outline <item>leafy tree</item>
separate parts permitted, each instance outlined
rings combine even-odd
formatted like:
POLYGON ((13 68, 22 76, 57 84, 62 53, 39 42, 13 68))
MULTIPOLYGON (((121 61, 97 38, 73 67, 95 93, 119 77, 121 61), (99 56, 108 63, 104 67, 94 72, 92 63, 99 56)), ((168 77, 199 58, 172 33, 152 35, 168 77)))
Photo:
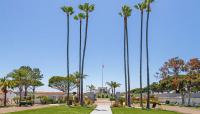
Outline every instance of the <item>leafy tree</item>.
POLYGON ((31 78, 30 82, 32 83, 30 84, 33 94, 33 102, 34 104, 35 96, 35 92, 36 88, 44 85, 41 81, 43 77, 43 73, 42 75, 40 70, 39 69, 39 68, 34 68, 32 71, 31 78))
POLYGON ((95 7, 92 3, 92 5, 88 4, 90 3, 86 3, 82 5, 79 5, 79 9, 83 11, 84 13, 85 11, 86 21, 85 36, 84 43, 83 54, 82 58, 81 71, 81 98, 80 96, 81 100, 80 98, 80 103, 83 107, 83 80, 84 68, 85 56, 87 43, 88 31, 89 16, 89 13, 93 12, 95 7))
POLYGON ((23 100, 22 99, 22 93, 24 89, 24 96, 25 100, 28 94, 28 89, 30 89, 30 87, 33 91, 33 98, 34 100, 34 95, 36 87, 43 86, 43 82, 42 84, 41 80, 43 77, 43 76, 40 72, 39 68, 34 68, 32 69, 31 67, 27 66, 22 66, 18 69, 16 69, 7 75, 15 82, 15 88, 18 88, 19 90, 19 101, 23 100))
POLYGON ((15 83, 13 82, 15 81, 10 80, 8 76, 5 77, 1 78, 0 79, 0 86, 1 90, 4 94, 4 106, 7 106, 7 93, 9 88, 13 88, 15 83))
POLYGON ((150 8, 151 4, 154 0, 145 0, 147 14, 146 25, 146 52, 147 66, 147 109, 150 109, 150 89, 149 85, 150 87, 150 83, 149 68, 149 46, 148 42, 149 38, 148 39, 149 33, 149 22, 151 7, 150 8))
POLYGON ((140 17, 141 21, 141 25, 140 36, 140 106, 143 107, 143 102, 142 98, 143 100, 142 91, 142 58, 143 54, 142 56, 143 52, 143 20, 144 10, 146 9, 146 5, 145 2, 141 2, 143 3, 138 3, 136 6, 135 4, 135 8, 141 12, 141 19, 140 17))
POLYGON ((150 86, 150 88, 153 93, 156 92, 160 92, 161 91, 160 86, 160 84, 156 82, 153 82, 150 86))
POLYGON ((142 91, 143 93, 143 89, 141 90, 140 88, 134 88, 136 89, 132 89, 131 92, 135 94, 140 94, 141 92, 142 91))
MULTIPOLYGON (((70 14, 71 16, 74 12, 73 7, 69 6, 64 6, 61 8, 64 13, 66 13, 67 17, 67 75, 68 79, 70 75, 69 66, 69 42, 70 28, 70 21, 69 23, 70 19, 70 14)), ((69 87, 70 89, 69 85, 70 86, 69 82, 67 86, 68 87, 67 91, 68 89, 67 96, 67 101, 69 101, 69 89, 70 91, 69 87)))
POLYGON ((190 105, 191 101, 191 94, 192 88, 198 88, 198 87, 200 84, 200 60, 197 58, 193 58, 189 60, 186 65, 187 77, 185 78, 186 82, 188 97, 188 105, 190 105))
POLYGON ((165 92, 165 91, 169 93, 170 91, 174 90, 173 87, 172 83, 171 83, 173 79, 172 77, 169 77, 165 78, 159 81, 160 86, 161 90, 161 92, 165 92))
POLYGON ((24 86, 24 97, 28 96, 27 95, 27 92, 28 88, 30 85, 30 84, 31 68, 28 66, 21 66, 20 68, 15 70, 9 74, 9 78, 10 76, 15 83, 15 87, 19 89, 19 97, 20 95, 19 101, 23 100, 22 99, 22 95, 23 89, 24 86))
POLYGON ((129 63, 129 49, 128 34, 128 17, 130 17, 132 12, 132 9, 128 6, 125 5, 122 7, 122 11, 118 14, 124 18, 124 61, 125 77, 125 83, 126 99, 126 103, 129 107, 131 106, 130 97, 130 78, 129 63))
POLYGON ((53 88, 66 93, 67 91, 68 93, 68 84, 70 84, 70 86, 69 91, 73 90, 76 86, 75 83, 75 79, 73 75, 70 75, 68 79, 68 77, 56 76, 54 76, 49 79, 49 87, 53 88))
MULTIPOLYGON (((161 75, 160 78, 166 82, 166 79, 170 79, 171 82, 169 82, 173 85, 168 85, 168 84, 164 86, 172 87, 176 92, 181 94, 182 100, 182 104, 186 103, 185 102, 184 98, 186 93, 185 85, 186 83, 185 77, 187 77, 184 73, 186 70, 186 66, 184 60, 179 58, 180 57, 170 58, 167 62, 163 63, 165 64, 161 67, 160 72, 161 72, 160 75, 161 75), (169 78, 170 77, 172 78, 169 78)), ((168 90, 171 89, 170 87, 168 90)), ((163 85, 162 83, 161 86, 163 85)))

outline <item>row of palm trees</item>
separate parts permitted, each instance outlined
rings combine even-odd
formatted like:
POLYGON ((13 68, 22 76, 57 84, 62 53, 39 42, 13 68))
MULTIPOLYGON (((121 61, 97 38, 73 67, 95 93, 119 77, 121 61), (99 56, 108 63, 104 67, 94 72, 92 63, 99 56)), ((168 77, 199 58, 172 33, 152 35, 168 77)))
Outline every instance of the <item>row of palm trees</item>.
MULTIPOLYGON (((90 13, 94 11, 95 6, 92 4, 87 3, 79 5, 79 9, 84 13, 81 13, 77 14, 74 18, 75 20, 79 20, 80 28, 80 32, 79 49, 79 73, 81 74, 80 79, 80 83, 79 92, 80 90, 79 96, 80 104, 83 105, 83 79, 84 69, 85 59, 87 43, 88 33, 89 16, 90 13), (84 42, 83 49, 82 51, 82 22, 85 18, 86 19, 85 32, 84 42)), ((69 19, 70 21, 70 17, 74 12, 73 7, 69 6, 64 6, 61 8, 64 13, 66 13, 67 17, 67 77, 69 78, 70 73, 69 68, 69 40, 70 34, 69 36, 70 30, 70 24, 69 19)), ((69 101, 69 92, 70 84, 68 83, 67 101, 69 101)), ((68 103, 69 105, 69 102, 68 103)))
MULTIPOLYGON (((147 73, 147 104, 146 108, 149 109, 150 107, 150 91, 149 84, 150 86, 149 68, 149 46, 148 42, 149 38, 148 39, 149 33, 149 22, 151 7, 150 8, 151 3, 155 0, 146 0, 142 2, 135 5, 135 8, 141 12, 141 16, 140 39, 140 75, 140 106, 143 107, 142 92, 142 60, 143 54, 142 56, 143 50, 143 24, 144 18, 143 20, 144 14, 145 9, 147 13, 146 26, 146 57, 147 65, 146 63, 147 73)), ((122 7, 122 11, 118 14, 124 18, 124 54, 124 63, 125 87, 125 97, 126 105, 130 107, 131 107, 130 92, 130 79, 129 62, 129 50, 128 33, 128 17, 130 17, 132 12, 132 11, 131 7, 125 5, 122 7)))
MULTIPOLYGON (((94 11, 94 4, 90 5, 89 3, 86 3, 82 5, 79 5, 79 9, 85 13, 81 13, 77 14, 74 18, 75 20, 79 20, 80 28, 79 27, 80 32, 79 47, 79 73, 81 74, 80 81, 80 92, 79 96, 80 104, 83 105, 83 79, 85 58, 87 43, 88 33, 89 13, 93 11, 94 11), (83 49, 82 51, 82 22, 85 18, 86 19, 85 32, 85 33, 83 49)), ((140 91, 141 89, 140 97, 141 101, 140 103, 141 107, 143 107, 142 96, 142 63, 143 39, 143 19, 144 11, 145 9, 147 13, 146 26, 146 47, 147 73, 147 91, 148 89, 147 96, 147 108, 150 108, 150 102, 149 95, 150 97, 149 84, 150 81, 149 76, 149 46, 148 42, 149 28, 149 21, 151 8, 150 7, 151 3, 155 0, 145 0, 145 1, 136 5, 135 6, 136 9, 140 10, 141 14, 141 27, 140 46, 140 91)), ((126 105, 130 107, 131 106, 130 93, 130 77, 129 58, 129 50, 128 31, 128 17, 130 17, 132 12, 132 10, 129 6, 125 5, 122 7, 122 11, 119 13, 124 19, 124 61, 125 79, 126 105)), ((69 40, 70 34, 69 36, 70 30, 70 24, 69 19, 70 21, 70 17, 74 12, 73 7, 69 6, 63 6, 62 8, 63 12, 65 12, 67 16, 67 73, 68 79, 70 74, 69 69, 69 40)), ((67 96, 67 101, 69 101, 69 89, 68 89, 67 96)), ((68 88, 71 87, 68 83, 68 88)))

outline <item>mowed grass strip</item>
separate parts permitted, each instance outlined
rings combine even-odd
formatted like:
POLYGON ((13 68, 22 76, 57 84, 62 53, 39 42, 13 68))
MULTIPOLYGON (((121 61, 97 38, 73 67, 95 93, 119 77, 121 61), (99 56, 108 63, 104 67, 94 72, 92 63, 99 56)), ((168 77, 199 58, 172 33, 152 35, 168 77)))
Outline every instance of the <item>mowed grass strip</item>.
POLYGON ((151 110, 142 109, 128 108, 112 108, 112 110, 113 114, 180 114, 180 113, 168 111, 160 110, 155 110, 151 109, 151 110))
POLYGON ((70 107, 70 108, 66 106, 57 106, 53 107, 49 107, 47 108, 37 109, 29 110, 16 112, 8 113, 9 114, 90 114, 91 110, 92 112, 94 108, 78 107, 70 107))

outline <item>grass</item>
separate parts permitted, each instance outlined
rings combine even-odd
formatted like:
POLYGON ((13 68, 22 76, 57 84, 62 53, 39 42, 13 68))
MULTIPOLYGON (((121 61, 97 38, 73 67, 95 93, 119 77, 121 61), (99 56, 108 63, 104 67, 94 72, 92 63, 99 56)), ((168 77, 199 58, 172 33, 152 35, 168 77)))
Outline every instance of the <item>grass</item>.
POLYGON ((10 114, 90 114, 90 113, 93 109, 94 108, 79 107, 68 108, 68 107, 63 105, 63 106, 50 107, 46 108, 39 109, 29 110, 17 112, 7 113, 10 114))
POLYGON ((112 108, 112 110, 113 114, 180 114, 176 112, 175 112, 160 110, 152 110, 154 109, 150 110, 142 109, 144 110, 140 109, 128 108, 112 108))

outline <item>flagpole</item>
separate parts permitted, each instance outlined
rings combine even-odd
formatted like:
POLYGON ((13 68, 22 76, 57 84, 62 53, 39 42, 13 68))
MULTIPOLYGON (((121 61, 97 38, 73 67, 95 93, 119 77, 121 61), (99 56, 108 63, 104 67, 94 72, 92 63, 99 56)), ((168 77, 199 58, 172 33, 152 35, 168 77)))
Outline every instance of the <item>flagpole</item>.
POLYGON ((104 72, 103 73, 104 68, 104 65, 102 65, 102 91, 104 86, 103 87, 104 80, 104 76, 103 78, 104 72))

